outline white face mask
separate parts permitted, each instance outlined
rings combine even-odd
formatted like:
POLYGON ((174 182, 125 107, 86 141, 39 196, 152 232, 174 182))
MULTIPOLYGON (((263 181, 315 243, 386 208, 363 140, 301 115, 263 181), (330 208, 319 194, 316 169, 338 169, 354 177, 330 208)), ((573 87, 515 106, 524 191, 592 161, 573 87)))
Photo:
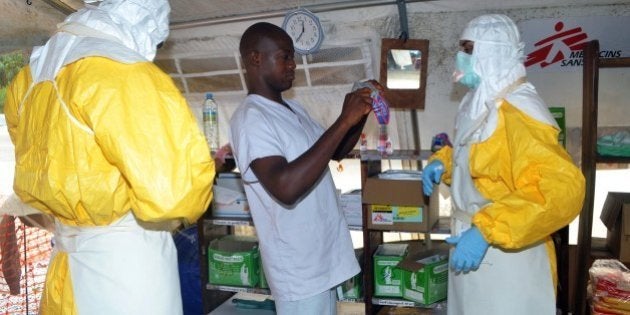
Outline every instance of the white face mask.
POLYGON ((462 51, 459 51, 456 56, 456 70, 453 75, 454 81, 466 86, 471 89, 475 89, 480 83, 480 78, 478 74, 474 71, 473 66, 474 59, 471 55, 466 53, 462 51))

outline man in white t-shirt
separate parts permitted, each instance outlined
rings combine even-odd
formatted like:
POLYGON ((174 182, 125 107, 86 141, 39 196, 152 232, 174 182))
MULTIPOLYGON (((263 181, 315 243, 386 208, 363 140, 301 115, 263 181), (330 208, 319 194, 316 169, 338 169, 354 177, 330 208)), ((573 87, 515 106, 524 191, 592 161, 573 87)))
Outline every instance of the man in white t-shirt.
POLYGON ((250 26, 241 37, 240 51, 246 70, 248 95, 232 116, 230 124, 230 142, 243 179, 246 193, 257 232, 265 271, 276 305, 277 314, 309 314, 318 315, 335 313, 334 287, 360 272, 353 249, 349 231, 338 204, 335 187, 327 165, 331 159, 341 160, 356 144, 371 108, 370 89, 363 89, 346 95, 341 113, 337 120, 325 131, 297 102, 283 99, 281 93, 291 88, 295 75, 294 49, 291 39, 284 30, 273 24, 262 22, 250 26))

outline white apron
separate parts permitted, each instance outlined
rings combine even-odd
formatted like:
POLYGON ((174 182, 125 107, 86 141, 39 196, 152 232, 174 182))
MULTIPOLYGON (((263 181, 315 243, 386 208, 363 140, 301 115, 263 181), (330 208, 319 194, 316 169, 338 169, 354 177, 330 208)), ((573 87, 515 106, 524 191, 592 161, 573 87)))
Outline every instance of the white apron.
MULTIPOLYGON (((540 242, 522 250, 505 250, 490 246, 478 270, 465 273, 456 273, 449 268, 448 301, 448 314, 457 315, 508 315, 535 315, 555 314, 555 293, 549 267, 549 260, 544 243, 540 242)), ((475 119, 471 119, 462 114, 458 118, 457 134, 454 144, 454 160, 451 190, 455 207, 451 222, 451 229, 454 236, 470 228, 472 215, 489 202, 477 190, 470 175, 469 154, 471 145, 479 141, 482 127, 486 124, 491 113, 496 114, 496 109, 492 109, 475 119)))
POLYGON ((55 252, 67 252, 75 303, 79 315, 119 315, 128 314, 175 315, 183 313, 177 264, 177 252, 170 232, 147 230, 138 225, 131 212, 109 226, 97 227, 76 227, 63 225, 56 220, 55 252))

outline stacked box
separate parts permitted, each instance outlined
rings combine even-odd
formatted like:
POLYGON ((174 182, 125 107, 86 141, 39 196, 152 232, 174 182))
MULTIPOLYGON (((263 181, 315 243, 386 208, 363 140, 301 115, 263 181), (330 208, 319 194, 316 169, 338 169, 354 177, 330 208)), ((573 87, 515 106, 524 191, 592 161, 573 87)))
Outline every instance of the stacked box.
POLYGON ((213 188, 212 214, 217 217, 251 217, 248 201, 247 201, 243 185, 240 174, 236 173, 219 173, 216 179, 213 188))
POLYGON ((337 295, 339 300, 354 300, 362 298, 362 273, 360 273, 345 281, 337 287, 337 295))
POLYGON ((363 223, 362 222, 362 207, 361 190, 356 190, 346 193, 340 195, 340 207, 345 217, 348 226, 356 226, 361 227, 363 223))
POLYGON ((606 241, 607 246, 616 258, 625 263, 630 263, 630 193, 622 192, 608 192, 600 217, 602 221, 608 229, 606 241))
POLYGON ((255 238, 231 235, 212 240, 208 247, 208 255, 209 281, 211 284, 230 285, 253 287, 258 284, 260 277, 259 272, 260 260, 258 248, 258 244, 255 238))
POLYGON ((375 177, 368 177, 365 182, 364 188, 362 192, 362 202, 368 205, 367 210, 367 228, 377 230, 415 232, 429 232, 433 228, 439 217, 439 189, 434 189, 433 193, 430 198, 423 195, 422 184, 422 180, 412 180, 390 179, 375 177))
POLYGON ((448 257, 447 252, 434 250, 421 252, 409 255, 402 261, 398 264, 398 268, 403 269, 403 298, 409 300, 423 304, 431 304, 445 299, 447 295, 448 275, 448 257))
POLYGON ((339 315, 365 315, 365 304, 362 302, 353 302, 341 301, 337 301, 336 304, 336 314, 339 315))
MULTIPOLYGON (((362 296, 363 270, 353 277, 345 281, 336 288, 338 300, 357 300, 363 297, 362 296)), ((355 249, 355 255, 358 261, 363 261, 363 249, 355 249)))
POLYGON ((403 293, 402 284, 402 270, 397 267, 398 263, 403 260, 403 259, 406 254, 408 244, 380 244, 373 257, 374 265, 374 295, 382 297, 402 297, 403 293))

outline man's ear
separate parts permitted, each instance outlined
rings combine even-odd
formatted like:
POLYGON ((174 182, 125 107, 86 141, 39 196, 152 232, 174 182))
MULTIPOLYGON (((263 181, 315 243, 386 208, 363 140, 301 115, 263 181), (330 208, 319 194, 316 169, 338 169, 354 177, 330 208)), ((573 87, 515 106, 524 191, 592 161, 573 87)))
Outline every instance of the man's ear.
POLYGON ((248 57, 250 64, 254 66, 259 66, 261 63, 262 58, 262 54, 259 51, 253 50, 250 53, 249 51, 248 57))

